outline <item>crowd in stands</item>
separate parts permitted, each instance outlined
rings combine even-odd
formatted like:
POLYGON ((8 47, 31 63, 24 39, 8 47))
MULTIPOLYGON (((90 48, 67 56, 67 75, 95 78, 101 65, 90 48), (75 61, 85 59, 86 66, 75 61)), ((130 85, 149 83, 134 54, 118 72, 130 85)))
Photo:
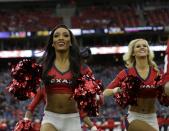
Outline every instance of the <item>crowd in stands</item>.
POLYGON ((9 31, 13 32, 20 31, 32 31, 45 30, 49 30, 55 26, 56 25, 62 23, 62 17, 59 17, 55 16, 55 10, 53 9, 39 9, 35 8, 37 9, 1 9, 0 12, 0 20, 1 18, 0 27, 0 31, 9 31))
POLYGON ((103 27, 101 28, 114 27, 121 27, 128 26, 133 27, 138 26, 140 25, 139 16, 137 13, 135 8, 133 7, 128 6, 122 7, 113 7, 109 6, 105 7, 95 6, 91 6, 86 8, 85 8, 78 11, 79 12, 77 16, 73 16, 71 21, 73 29, 74 28, 80 28, 78 27, 85 28, 98 28, 103 27))
POLYGON ((145 20, 146 18, 146 23, 147 25, 156 26, 160 26, 160 25, 164 26, 169 24, 169 8, 157 8, 159 9, 148 10, 144 12, 145 20))
MULTIPOLYGON (((169 9, 167 5, 169 4, 166 1, 166 5, 162 4, 155 5, 153 6, 145 3, 147 7, 144 7, 144 5, 139 3, 131 5, 126 5, 118 6, 112 5, 93 5, 82 7, 76 7, 75 5, 75 10, 71 17, 72 18, 68 21, 71 23, 72 28, 97 28, 118 27, 122 27, 120 28, 126 27, 147 26, 164 26, 169 25, 169 9)), ((56 25, 64 22, 64 16, 59 15, 56 10, 58 10, 56 5, 56 9, 54 8, 41 8, 11 9, 0 9, 0 31, 13 31, 11 32, 20 31, 31 31, 46 30, 50 30, 56 25)))
POLYGON ((166 7, 160 6, 159 8, 159 5, 152 8, 153 7, 148 7, 148 6, 145 8, 140 5, 126 6, 110 6, 112 5, 106 6, 93 6, 95 5, 81 9, 79 9, 77 15, 73 16, 72 17, 71 21, 73 29, 74 28, 98 28, 119 27, 124 28, 122 27, 127 27, 146 26, 164 26, 169 25, 169 8, 165 6, 166 7))

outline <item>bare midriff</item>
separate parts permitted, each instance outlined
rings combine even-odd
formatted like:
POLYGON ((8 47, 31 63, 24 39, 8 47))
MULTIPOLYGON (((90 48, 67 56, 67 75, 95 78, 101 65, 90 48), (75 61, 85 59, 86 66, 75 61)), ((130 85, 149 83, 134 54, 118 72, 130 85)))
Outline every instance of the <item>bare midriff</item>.
POLYGON ((47 94, 47 104, 45 110, 50 111, 56 113, 66 114, 71 113, 75 113, 77 112, 77 108, 76 101, 73 99, 71 99, 71 95, 73 94, 47 94))
POLYGON ((156 112, 155 105, 155 98, 138 98, 137 100, 137 104, 139 105, 135 106, 130 106, 130 109, 128 110, 135 112, 146 114, 155 113, 156 112))

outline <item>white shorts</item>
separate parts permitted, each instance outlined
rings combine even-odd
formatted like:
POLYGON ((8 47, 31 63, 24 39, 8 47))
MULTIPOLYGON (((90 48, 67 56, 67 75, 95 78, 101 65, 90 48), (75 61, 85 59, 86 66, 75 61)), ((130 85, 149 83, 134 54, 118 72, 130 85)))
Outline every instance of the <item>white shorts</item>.
POLYGON ((153 127, 158 131, 159 131, 159 126, 157 121, 157 117, 156 113, 146 114, 139 113, 131 111, 128 111, 128 121, 129 123, 134 120, 140 120, 144 121, 153 127))
POLYGON ((42 121, 42 125, 46 123, 49 123, 53 125, 57 130, 62 131, 82 131, 81 126, 79 114, 79 113, 62 114, 60 114, 48 111, 44 111, 44 116, 42 121))

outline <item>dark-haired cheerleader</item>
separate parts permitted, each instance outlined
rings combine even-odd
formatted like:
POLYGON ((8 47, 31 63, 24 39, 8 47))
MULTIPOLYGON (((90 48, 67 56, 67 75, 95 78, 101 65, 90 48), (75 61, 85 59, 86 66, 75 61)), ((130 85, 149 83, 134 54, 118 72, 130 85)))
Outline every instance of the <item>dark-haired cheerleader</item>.
MULTIPOLYGON (((38 99, 43 96, 45 102, 46 102, 43 119, 41 125, 41 131, 82 131, 81 126, 79 113, 83 118, 84 116, 84 121, 88 122, 88 125, 90 125, 91 130, 96 131, 97 129, 86 116, 90 115, 94 115, 94 116, 98 115, 99 104, 98 103, 96 97, 102 94, 102 87, 100 81, 95 80, 94 75, 93 77, 92 71, 87 65, 83 64, 83 62, 78 45, 74 36, 70 29, 64 25, 59 25, 53 29, 49 37, 49 41, 42 58, 40 61, 43 67, 42 78, 44 85, 40 90, 45 93, 41 96, 40 95, 38 99)), ((27 127, 30 125, 30 121, 22 121, 16 125, 16 131, 19 131, 19 127, 25 128, 24 127, 25 124, 27 127)), ((34 108, 30 107, 29 110, 34 108)), ((37 95, 38 98, 38 92, 37 95)), ((18 95, 14 94, 16 96, 18 95)))
POLYGON ((45 108, 44 115, 42 122, 41 131, 45 131, 47 130, 54 131, 58 130, 69 131, 80 131, 81 127, 78 107, 76 102, 75 99, 71 98, 74 92, 78 85, 77 81, 81 75, 88 74, 92 74, 92 73, 91 69, 87 66, 83 66, 81 62, 79 47, 78 46, 75 38, 70 30, 64 25, 60 25, 53 29, 53 31, 52 31, 49 39, 49 43, 45 51, 43 62, 43 68, 44 68, 42 76, 45 86, 46 93, 47 97, 47 103, 45 108))

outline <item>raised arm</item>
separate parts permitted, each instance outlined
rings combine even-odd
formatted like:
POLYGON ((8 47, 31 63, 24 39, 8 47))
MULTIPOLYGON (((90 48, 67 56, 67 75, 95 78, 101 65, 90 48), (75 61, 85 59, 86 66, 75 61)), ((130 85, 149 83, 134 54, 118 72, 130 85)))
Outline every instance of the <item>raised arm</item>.
POLYGON ((105 96, 111 96, 115 94, 116 93, 121 91, 120 83, 127 75, 125 70, 124 70, 120 71, 120 72, 115 78, 107 87, 104 91, 103 94, 105 96))

